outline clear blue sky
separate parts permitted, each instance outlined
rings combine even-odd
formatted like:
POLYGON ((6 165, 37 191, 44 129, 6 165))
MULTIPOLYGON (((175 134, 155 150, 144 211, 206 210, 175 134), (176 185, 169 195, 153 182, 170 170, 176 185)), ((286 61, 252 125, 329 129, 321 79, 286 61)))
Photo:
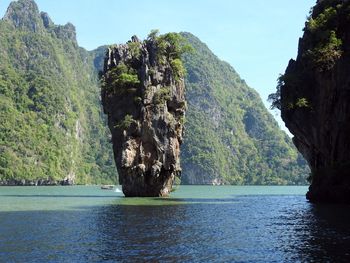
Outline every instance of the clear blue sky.
MULTIPOLYGON (((56 24, 63 24, 70 22, 76 26, 79 45, 89 50, 93 49, 101 45, 126 42, 134 33, 141 38, 145 38, 151 29, 159 29, 161 33, 187 31, 192 33, 201 39, 221 59, 230 63, 248 84, 259 92, 266 106, 268 106, 266 101, 268 94, 274 92, 278 75, 284 72, 290 58, 294 58, 297 53, 298 40, 301 35, 305 20, 311 7, 315 4, 315 0, 197 0, 57 0, 36 0, 40 10, 47 12, 56 24)), ((0 0, 0 15, 4 14, 11 0, 0 0)))

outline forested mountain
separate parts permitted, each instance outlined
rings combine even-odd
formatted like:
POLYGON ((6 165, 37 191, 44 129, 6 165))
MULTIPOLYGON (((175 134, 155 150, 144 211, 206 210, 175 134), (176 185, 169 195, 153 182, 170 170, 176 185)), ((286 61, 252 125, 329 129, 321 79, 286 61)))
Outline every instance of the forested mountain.
POLYGON ((229 64, 220 60, 210 51, 206 45, 190 33, 181 33, 194 48, 195 52, 184 57, 184 63, 187 70, 186 89, 188 105, 186 129, 182 151, 183 182, 192 184, 213 183, 248 184, 306 184, 306 178, 309 172, 306 163, 293 145, 291 140, 278 126, 277 122, 264 106, 257 92, 247 86, 245 82, 229 64))
POLYGON ((12 184, 37 183, 49 184, 64 180, 79 183, 115 182, 116 176, 112 155, 112 148, 109 142, 109 134, 101 111, 97 75, 93 66, 93 58, 91 54, 77 45, 75 27, 71 24, 63 26, 54 25, 46 13, 40 13, 34 1, 30 0, 21 0, 16 2, 12 2, 0 24, 0 163, 0 181, 5 181, 12 184))
MULTIPOLYGON (((297 151, 290 138, 281 130, 273 117, 264 106, 257 92, 250 88, 232 67, 227 63, 218 59, 209 49, 206 45, 193 35, 189 33, 180 33, 194 48, 194 52, 184 55, 183 60, 187 72, 186 79, 186 95, 188 106, 185 128, 184 142, 181 152, 181 159, 183 171, 182 178, 182 183, 187 184, 307 184, 307 178, 309 170, 305 161, 297 151)), ((97 70, 102 70, 102 60, 105 47, 101 47, 94 51, 97 70)))
MULTIPOLYGON (((63 181, 81 184, 92 183, 116 183, 117 175, 113 160, 112 146, 104 115, 101 110, 100 91, 97 72, 102 68, 106 45, 89 52, 78 46, 74 25, 70 24, 63 26, 55 25, 46 13, 40 12, 33 0, 21 0, 11 3, 0 25, 0 183, 25 184, 38 183, 49 184, 63 181)), ((275 120, 267 111, 257 93, 249 88, 230 65, 220 60, 196 37, 188 33, 181 34, 194 46, 195 52, 184 57, 184 64, 187 70, 186 84, 188 105, 184 143, 182 150, 183 183, 198 184, 227 183, 236 184, 305 184, 308 171, 306 164, 297 152, 288 136, 280 130, 275 120)))

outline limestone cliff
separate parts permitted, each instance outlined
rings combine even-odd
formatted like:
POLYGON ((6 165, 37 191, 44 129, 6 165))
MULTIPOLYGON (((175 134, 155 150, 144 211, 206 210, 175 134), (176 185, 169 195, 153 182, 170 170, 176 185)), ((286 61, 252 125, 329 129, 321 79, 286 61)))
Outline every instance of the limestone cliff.
POLYGON ((40 12, 37 5, 34 0, 20 0, 11 2, 3 18, 3 20, 13 25, 16 29, 34 33, 38 34, 50 32, 54 36, 65 41, 69 40, 73 42, 77 45, 76 35, 76 31, 74 25, 68 22, 66 25, 55 25, 49 16, 46 12, 40 12))
POLYGON ((107 50, 102 78, 102 99, 104 110, 108 117, 108 124, 112 134, 113 147, 115 160, 119 176, 119 181, 122 186, 125 196, 166 196, 170 193, 175 176, 180 176, 181 171, 179 157, 183 131, 183 122, 186 106, 184 92, 183 67, 180 59, 181 51, 179 44, 180 35, 170 33, 162 36, 150 35, 148 39, 142 42, 135 37, 126 44, 111 47, 107 50))
MULTIPOLYGON (((280 130, 277 123, 265 107, 258 93, 249 87, 232 66, 221 60, 199 39, 191 33, 181 32, 181 36, 192 46, 195 51, 186 53, 181 57, 187 73, 185 77, 186 97, 188 108, 186 112, 186 130, 183 144, 181 148, 181 164, 183 172, 181 178, 181 184, 228 184, 239 185, 244 184, 267 185, 306 185, 309 172, 306 161, 298 153, 289 136, 280 130)), ((93 51, 95 59, 94 64, 98 71, 102 71, 107 47, 103 46, 93 51)))
POLYGON ((111 148, 108 140, 109 130, 104 124, 106 119, 102 113, 97 74, 93 64, 93 55, 78 45, 75 37, 76 33, 73 25, 69 23, 63 26, 54 24, 47 13, 41 12, 33 0, 18 0, 10 4, 5 15, 0 21, 0 181, 0 185, 37 185, 76 184, 116 184, 116 173, 114 167, 111 148))
POLYGON ((303 37, 299 43, 299 51, 296 61, 291 60, 285 74, 280 79, 277 93, 274 98, 275 106, 280 107, 282 112, 282 117, 294 137, 294 143, 307 160, 311 168, 311 184, 307 197, 311 202, 350 202, 350 90, 350 1, 338 0, 329 1, 319 0, 306 24, 303 37))

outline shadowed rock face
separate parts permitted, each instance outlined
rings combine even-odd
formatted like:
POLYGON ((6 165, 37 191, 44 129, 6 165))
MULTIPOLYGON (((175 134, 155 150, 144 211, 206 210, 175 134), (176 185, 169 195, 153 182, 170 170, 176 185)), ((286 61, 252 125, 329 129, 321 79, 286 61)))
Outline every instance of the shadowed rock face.
POLYGON ((141 42, 135 37, 127 44, 110 47, 107 51, 102 79, 102 100, 105 113, 108 114, 108 124, 111 131, 115 161, 119 175, 119 181, 122 186, 125 196, 166 196, 170 193, 174 179, 181 174, 179 155, 183 132, 183 120, 185 111, 184 82, 182 77, 175 77, 175 72, 167 55, 158 53, 157 41, 151 39, 141 42))
POLYGON ((299 44, 299 53, 296 61, 291 60, 282 81, 281 92, 281 105, 282 117, 290 131, 295 135, 294 142, 299 150, 307 160, 311 168, 311 184, 307 197, 311 202, 329 202, 350 203, 350 49, 350 6, 349 1, 325 1, 318 1, 313 10, 312 17, 306 24, 304 35, 299 44))

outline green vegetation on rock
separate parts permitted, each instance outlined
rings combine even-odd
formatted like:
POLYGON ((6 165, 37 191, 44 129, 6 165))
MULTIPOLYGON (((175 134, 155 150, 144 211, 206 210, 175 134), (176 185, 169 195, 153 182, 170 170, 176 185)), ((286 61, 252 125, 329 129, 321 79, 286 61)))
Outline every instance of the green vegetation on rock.
POLYGON ((11 4, 3 20, 0 21, 0 127, 0 181, 26 180, 34 182, 41 179, 55 182, 70 179, 79 184, 94 183, 113 183, 117 179, 112 157, 112 150, 108 141, 109 135, 100 106, 99 91, 97 84, 97 74, 93 66, 93 56, 76 44, 75 33, 73 25, 59 26, 54 25, 45 13, 40 14, 35 3, 30 0, 20 0, 11 4))
POLYGON ((131 124, 135 122, 135 121, 132 116, 132 115, 127 114, 122 121, 121 121, 116 125, 116 129, 117 128, 124 130, 128 129, 131 125, 131 124))
POLYGON ((350 183, 349 160, 350 142, 349 138, 350 130, 350 109, 349 105, 350 97, 349 89, 350 77, 350 55, 349 48, 350 40, 349 36, 350 20, 350 1, 338 0, 317 0, 305 25, 303 36, 299 39, 297 59, 290 60, 283 76, 278 84, 276 94, 271 95, 273 105, 278 105, 281 111, 281 116, 289 130, 294 135, 293 142, 306 159, 309 165, 311 172, 309 180, 311 184, 307 196, 310 201, 320 203, 349 203, 350 192, 348 187, 350 183))
MULTIPOLYGON (((338 17, 345 17, 349 19, 348 13, 350 12, 349 5, 340 0, 334 1, 323 0, 318 2, 316 6, 310 11, 310 15, 305 24, 303 41, 300 48, 304 51, 298 55, 298 59, 305 69, 305 71, 310 71, 314 69, 319 72, 326 73, 333 69, 336 63, 341 57, 343 53, 342 40, 339 35, 342 30, 339 25, 343 23, 338 17)), ((276 108, 280 109, 284 107, 288 110, 294 110, 298 108, 311 108, 312 101, 311 98, 312 94, 303 94, 303 99, 307 100, 307 106, 299 101, 301 98, 293 98, 289 97, 284 99, 283 106, 281 103, 281 89, 288 87, 297 90, 303 81, 307 81, 301 71, 297 73, 293 72, 286 73, 279 78, 276 92, 268 96, 271 103, 271 108, 276 108)))
POLYGON ((156 42, 157 50, 158 50, 157 55, 158 61, 162 62, 163 61, 169 61, 175 76, 175 79, 178 80, 184 77, 186 72, 182 62, 181 56, 187 53, 192 53, 193 49, 191 45, 189 45, 185 38, 179 34, 173 32, 160 35, 158 30, 152 30, 148 37, 149 40, 153 40, 156 42))
POLYGON ((126 92, 130 93, 134 91, 136 86, 137 87, 140 83, 140 82, 137 75, 137 72, 131 68, 132 67, 125 65, 124 63, 119 65, 112 70, 108 72, 108 76, 107 78, 103 77, 101 80, 101 88, 104 89, 111 89, 112 92, 121 96, 126 92))
POLYGON ((279 128, 277 123, 264 106, 258 94, 245 83, 231 66, 225 62, 221 61, 196 37, 188 33, 182 33, 183 37, 193 46, 196 52, 184 56, 184 65, 187 71, 186 84, 186 95, 188 103, 188 110, 186 116, 186 128, 183 148, 182 149, 183 183, 193 183, 197 184, 206 183, 246 184, 307 184, 306 178, 308 174, 308 169, 306 163, 293 145, 291 139, 279 128))
POLYGON ((163 104, 170 99, 170 87, 164 87, 159 89, 154 96, 154 103, 157 104, 163 104))
MULTIPOLYGON (((44 12, 40 14, 33 0, 21 0, 12 3, 0 26, 0 181, 22 180, 33 181, 41 180, 60 181, 67 178, 75 179, 75 183, 115 183, 117 178, 113 160, 112 146, 109 142, 110 136, 100 105, 97 71, 102 69, 107 45, 90 52, 77 46, 74 25, 56 26, 44 12)), ((270 184, 306 184, 305 176, 308 172, 304 161, 296 151, 289 137, 281 131, 273 118, 264 107, 257 93, 248 87, 231 66, 220 60, 201 42, 195 37, 188 33, 179 34, 171 33, 159 36, 157 31, 152 31, 148 38, 157 39, 158 47, 163 55, 168 57, 175 76, 179 78, 186 76, 188 108, 184 145, 182 149, 183 183, 270 184), (185 51, 194 50, 194 52, 184 55, 185 51)), ((110 80, 102 81, 114 81, 127 87, 127 95, 131 97, 135 103, 142 103, 142 99, 132 87, 138 84, 137 73, 126 66, 117 68, 110 80)), ((337 39, 337 35, 330 32, 324 39, 328 41, 331 50, 336 51, 341 44, 337 39)), ((168 99, 169 93, 165 87, 157 95, 157 103, 163 103, 168 99)), ((134 56, 138 57, 139 48, 137 43, 128 43, 134 56)), ((126 115, 120 124, 126 127, 132 124, 133 119, 126 115)), ((315 32, 325 23, 316 19, 311 28, 315 32)), ((305 106, 305 101, 300 101, 301 105, 305 106)), ((152 74, 152 68, 148 71, 152 74)))

